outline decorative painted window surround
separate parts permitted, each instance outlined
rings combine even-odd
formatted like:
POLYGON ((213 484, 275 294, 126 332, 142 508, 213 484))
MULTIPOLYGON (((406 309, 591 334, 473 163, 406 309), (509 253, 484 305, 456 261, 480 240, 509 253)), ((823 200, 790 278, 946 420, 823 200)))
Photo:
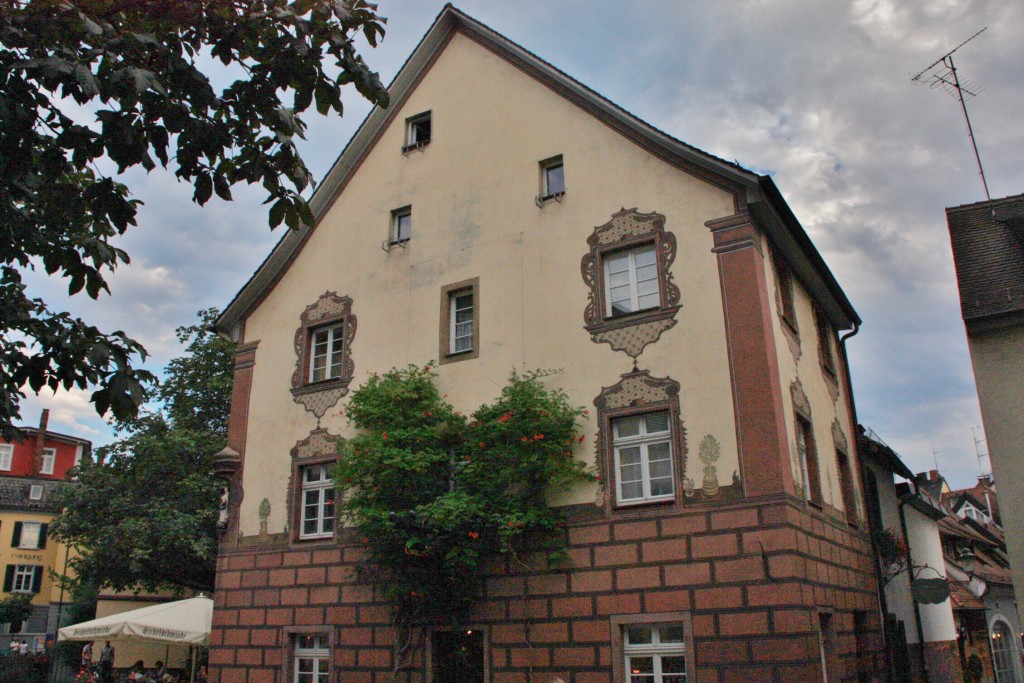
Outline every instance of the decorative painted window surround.
POLYGON ((791 391, 794 410, 794 433, 797 457, 799 462, 801 476, 798 480, 803 490, 803 496, 807 502, 818 508, 822 508, 822 493, 819 458, 815 441, 810 404, 799 380, 795 380, 791 386, 791 391))
POLYGON ((331 467, 337 460, 336 450, 340 437, 330 433, 325 429, 319 428, 312 431, 309 436, 298 442, 290 451, 292 461, 290 479, 288 486, 288 507, 292 542, 305 544, 332 540, 337 532, 337 519, 335 521, 333 534, 303 534, 302 524, 304 499, 303 474, 307 468, 326 466, 329 477, 331 467))
POLYGON ((604 389, 593 402, 597 410, 599 431, 597 445, 599 452, 598 460, 603 480, 607 482, 605 499, 612 510, 634 510, 641 507, 682 504, 684 487, 683 474, 686 470, 686 454, 685 429, 680 417, 678 396, 680 384, 670 378, 653 378, 647 370, 624 374, 619 383, 604 389), (622 418, 652 414, 667 411, 670 431, 669 441, 672 455, 672 495, 649 500, 635 500, 619 501, 619 471, 616 463, 614 437, 614 421, 622 418))
POLYGON ((295 400, 319 418, 346 393, 354 374, 354 364, 351 351, 357 324, 356 317, 352 312, 352 298, 339 296, 334 292, 325 292, 315 303, 307 307, 300 317, 300 325, 295 334, 294 344, 297 360, 291 383, 291 391, 295 400), (328 379, 312 382, 310 367, 313 351, 313 336, 318 330, 341 326, 342 356, 339 374, 328 379))
POLYGON ((477 277, 446 285, 441 288, 440 305, 439 350, 439 365, 471 359, 478 358, 480 349, 480 281, 477 277), (456 351, 454 342, 455 330, 453 323, 456 298, 460 298, 468 294, 472 296, 472 333, 471 348, 461 351, 456 351))
POLYGON ((664 612, 656 613, 621 615, 610 616, 611 634, 613 683, 628 683, 631 679, 626 664, 626 659, 630 654, 630 648, 625 641, 626 628, 642 625, 658 626, 675 625, 682 626, 684 631, 683 642, 670 650, 672 655, 680 654, 685 657, 687 680, 691 680, 695 675, 695 665, 691 614, 687 612, 664 612))
POLYGON ((590 333, 595 343, 609 343, 614 350, 621 351, 636 359, 647 345, 657 340, 661 334, 676 324, 675 317, 680 307, 680 290, 673 282, 670 268, 675 258, 677 246, 674 234, 664 230, 665 217, 657 213, 640 213, 635 208, 621 210, 613 215, 609 222, 596 228, 587 241, 590 249, 581 262, 582 277, 589 288, 589 300, 584 312, 585 329, 590 333), (653 247, 658 284, 658 305, 633 312, 611 315, 609 305, 609 286, 605 263, 611 257, 632 251, 639 252, 649 246, 653 247))

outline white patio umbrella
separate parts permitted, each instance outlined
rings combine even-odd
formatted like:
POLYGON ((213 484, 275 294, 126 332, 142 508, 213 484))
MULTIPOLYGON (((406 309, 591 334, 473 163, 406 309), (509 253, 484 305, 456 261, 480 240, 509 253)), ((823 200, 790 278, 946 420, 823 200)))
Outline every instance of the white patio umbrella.
POLYGON ((200 596, 192 598, 153 605, 61 628, 58 632, 58 640, 73 640, 84 641, 111 639, 205 645, 209 643, 212 622, 213 600, 200 596))
MULTIPOLYGON (((99 640, 110 640, 177 643, 191 645, 208 645, 212 626, 213 600, 201 595, 193 598, 163 603, 116 614, 62 628, 58 632, 58 640, 86 641, 99 640)), ((193 653, 190 680, 195 680, 196 658, 193 653)))

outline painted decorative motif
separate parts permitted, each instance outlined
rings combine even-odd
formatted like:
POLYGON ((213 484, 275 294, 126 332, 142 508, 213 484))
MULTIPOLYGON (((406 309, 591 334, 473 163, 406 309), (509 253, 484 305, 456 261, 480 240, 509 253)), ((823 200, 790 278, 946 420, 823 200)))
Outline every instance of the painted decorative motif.
POLYGON ((848 453, 850 452, 847 439, 838 418, 835 418, 832 424, 832 435, 836 448, 844 453, 848 453))
POLYGON ((326 429, 319 428, 312 431, 308 437, 300 441, 292 448, 291 453, 293 459, 300 460, 334 454, 337 449, 337 444, 341 437, 329 433, 326 429))
POLYGON ((621 381, 611 387, 604 388, 599 396, 594 401, 595 406, 602 411, 615 410, 632 407, 641 407, 646 405, 675 400, 678 396, 680 387, 679 383, 669 378, 655 378, 650 376, 650 371, 644 370, 622 375, 621 381))
POLYGON ((791 384, 791 393, 795 411, 809 420, 811 416, 811 409, 810 402, 805 392, 799 379, 795 379, 791 384))
POLYGON ((316 416, 318 420, 348 392, 348 386, 354 374, 354 363, 351 352, 351 346, 355 336, 357 323, 356 317, 352 312, 352 298, 332 292, 325 292, 315 303, 307 307, 300 317, 300 325, 295 334, 294 345, 297 360, 291 383, 294 400, 316 416), (307 383, 310 351, 309 347, 311 330, 317 327, 343 321, 343 340, 344 352, 340 377, 314 383, 307 383))
POLYGON ((676 256, 677 246, 674 234, 664 230, 665 217, 657 213, 640 213, 636 209, 622 209, 614 214, 609 222, 595 228, 593 234, 587 240, 591 250, 581 260, 581 274, 589 289, 588 302, 584 312, 585 329, 590 332, 595 343, 607 343, 615 350, 624 352, 635 360, 647 345, 658 340, 663 332, 674 326, 681 299, 680 290, 674 283, 670 268, 676 256), (648 245, 654 244, 657 261, 660 299, 658 307, 627 314, 612 316, 606 314, 603 260, 608 254, 648 245))
POLYGON ((271 511, 271 505, 268 498, 264 498, 261 502, 258 511, 260 522, 260 535, 265 537, 268 533, 268 521, 271 511))
POLYGON ((704 463, 703 474, 702 493, 709 498, 716 496, 720 490, 717 474, 717 462, 720 458, 721 448, 719 442, 710 434, 706 434, 699 445, 698 458, 704 463))

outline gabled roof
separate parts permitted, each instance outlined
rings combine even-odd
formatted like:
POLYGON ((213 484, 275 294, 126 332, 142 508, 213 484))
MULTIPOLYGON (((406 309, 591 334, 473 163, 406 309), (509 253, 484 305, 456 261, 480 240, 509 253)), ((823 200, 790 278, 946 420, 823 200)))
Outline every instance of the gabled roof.
MULTIPOLYGON (((87 450, 91 449, 92 441, 74 436, 58 433, 47 429, 45 435, 46 440, 51 440, 74 445, 82 445, 87 450)), ((25 434, 25 440, 34 440, 39 433, 39 429, 35 427, 18 427, 19 430, 25 434)), ((0 439, 0 443, 11 443, 4 440, 0 439)))
POLYGON ((287 269, 411 93, 456 33, 466 36, 605 123, 609 127, 661 159, 732 193, 737 211, 748 208, 836 328, 842 330, 858 326, 861 320, 769 176, 759 175, 689 145, 648 124, 504 36, 447 4, 389 86, 390 108, 373 108, 309 200, 316 223, 285 234, 265 261, 226 308, 216 323, 219 332, 237 339, 237 325, 258 305, 287 269))

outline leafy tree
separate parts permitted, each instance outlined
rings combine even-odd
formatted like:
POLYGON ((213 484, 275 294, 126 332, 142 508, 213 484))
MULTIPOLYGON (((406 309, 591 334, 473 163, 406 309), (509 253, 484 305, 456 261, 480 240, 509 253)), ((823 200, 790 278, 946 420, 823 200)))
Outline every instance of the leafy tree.
POLYGON ((0 624, 6 624, 10 625, 10 633, 16 633, 20 632, 21 624, 31 616, 33 610, 31 602, 31 596, 27 595, 12 595, 0 601, 0 624))
POLYGON ((374 375, 353 393, 346 414, 363 433, 341 444, 341 457, 335 472, 342 518, 353 524, 367 555, 361 571, 394 606, 396 626, 407 631, 418 626, 459 621, 480 593, 487 559, 504 554, 520 569, 529 569, 522 553, 546 550, 554 561, 564 554, 561 512, 548 505, 548 495, 594 477, 572 453, 579 437, 576 421, 584 411, 570 406, 564 392, 546 389, 539 373, 513 374, 497 401, 479 408, 470 418, 458 414, 437 390, 431 365, 374 375))
POLYGON ((313 219, 302 193, 312 180, 292 141, 306 129, 300 115, 313 106, 322 114, 342 111, 341 89, 350 84, 368 100, 386 107, 387 91, 353 47, 359 34, 375 47, 385 21, 366 0, 209 0, 205 2, 152 0, 21 0, 0 3, 0 232, 0 437, 19 438, 14 426, 26 386, 32 390, 98 386, 91 398, 98 412, 123 420, 135 415, 151 375, 132 364, 146 354, 141 345, 120 331, 108 333, 26 294, 22 271, 35 268, 67 279, 71 295, 83 291, 94 299, 107 289, 106 274, 130 258, 113 241, 135 223, 139 204, 118 177, 133 166, 152 171, 158 164, 194 186, 193 202, 204 205, 214 194, 228 201, 235 183, 260 184, 266 194, 271 228, 284 222, 292 229, 313 219), (209 75, 219 75, 230 84, 216 91, 209 75))
POLYGON ((51 534, 81 551, 70 563, 79 580, 118 589, 176 587, 211 591, 213 587, 219 495, 219 484, 212 474, 212 456, 225 446, 234 352, 233 345, 214 334, 211 327, 218 311, 211 309, 199 312, 200 324, 178 328, 178 340, 187 345, 184 355, 171 361, 166 369, 166 379, 153 394, 163 409, 143 414, 120 424, 122 438, 97 450, 96 462, 83 462, 75 472, 77 482, 63 488, 60 503, 64 509, 51 526, 51 534))

